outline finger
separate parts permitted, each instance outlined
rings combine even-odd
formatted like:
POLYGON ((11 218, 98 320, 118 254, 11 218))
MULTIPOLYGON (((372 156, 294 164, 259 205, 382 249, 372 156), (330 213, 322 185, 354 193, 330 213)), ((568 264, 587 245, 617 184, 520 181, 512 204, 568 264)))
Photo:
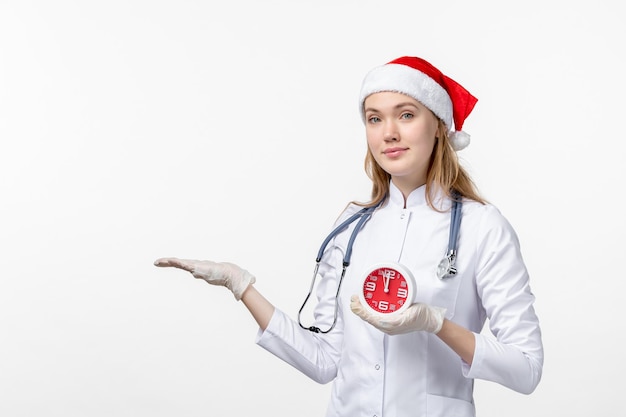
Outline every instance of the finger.
POLYGON ((192 272, 194 268, 192 263, 188 260, 175 258, 160 258, 155 261, 154 265, 161 267, 174 267, 185 270, 185 271, 192 272))
POLYGON ((154 261, 154 265, 160 267, 166 267, 171 266, 170 262, 176 258, 160 258, 154 261))

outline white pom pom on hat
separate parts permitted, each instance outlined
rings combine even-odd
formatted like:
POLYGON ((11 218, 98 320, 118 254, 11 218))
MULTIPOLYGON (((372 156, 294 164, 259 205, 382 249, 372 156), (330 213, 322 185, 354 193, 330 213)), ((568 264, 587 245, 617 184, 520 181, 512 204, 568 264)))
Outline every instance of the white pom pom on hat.
POLYGON ((416 57, 403 56, 373 69, 366 75, 362 83, 359 100, 360 112, 364 121, 364 101, 370 95, 378 92, 389 91, 406 94, 426 106, 438 117, 443 121, 450 131, 449 137, 453 148, 458 151, 468 146, 470 142, 470 135, 462 131, 463 123, 475 106, 477 99, 458 83, 445 75, 435 67, 424 59, 416 57))

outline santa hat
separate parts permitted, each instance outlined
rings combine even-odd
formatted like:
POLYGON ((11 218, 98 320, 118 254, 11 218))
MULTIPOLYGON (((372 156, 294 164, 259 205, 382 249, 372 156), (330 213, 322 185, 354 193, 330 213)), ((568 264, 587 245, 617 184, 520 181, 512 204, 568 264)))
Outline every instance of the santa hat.
POLYGON ((378 92, 389 91, 406 94, 423 104, 442 120, 450 131, 450 140, 453 148, 458 151, 469 145, 470 136, 462 131, 463 123, 474 107, 477 101, 464 87, 445 75, 431 64, 422 58, 405 56, 396 59, 384 65, 374 68, 368 73, 363 81, 360 94, 360 111, 364 120, 364 101, 370 95, 378 92))

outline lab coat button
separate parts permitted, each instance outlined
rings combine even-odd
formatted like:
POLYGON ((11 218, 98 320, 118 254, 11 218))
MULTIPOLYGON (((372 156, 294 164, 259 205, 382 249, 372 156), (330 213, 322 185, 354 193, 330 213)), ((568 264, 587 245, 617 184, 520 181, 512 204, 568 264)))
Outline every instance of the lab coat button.
POLYGON ((375 367, 376 370, 379 370, 380 369, 380 365, 378 364, 376 364, 375 367))

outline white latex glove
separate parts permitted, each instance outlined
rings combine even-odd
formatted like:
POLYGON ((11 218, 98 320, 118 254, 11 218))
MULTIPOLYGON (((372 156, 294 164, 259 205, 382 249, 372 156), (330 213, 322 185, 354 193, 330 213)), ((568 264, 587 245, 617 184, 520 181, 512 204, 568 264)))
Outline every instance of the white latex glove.
POLYGON ((353 312, 362 319, 382 331, 390 335, 394 335, 406 333, 414 331, 425 331, 436 334, 440 331, 443 324, 446 309, 438 307, 434 307, 421 303, 415 303, 410 306, 404 311, 398 314, 388 315, 375 313, 365 309, 361 303, 358 295, 352 295, 350 307, 353 312))
POLYGON ((247 271, 234 264, 225 262, 218 263, 210 261, 206 261, 172 258, 160 258, 153 263, 159 267, 175 267, 189 272, 196 278, 205 280, 208 284, 223 286, 231 290, 234 295, 238 302, 247 288, 256 281, 255 277, 247 271))

